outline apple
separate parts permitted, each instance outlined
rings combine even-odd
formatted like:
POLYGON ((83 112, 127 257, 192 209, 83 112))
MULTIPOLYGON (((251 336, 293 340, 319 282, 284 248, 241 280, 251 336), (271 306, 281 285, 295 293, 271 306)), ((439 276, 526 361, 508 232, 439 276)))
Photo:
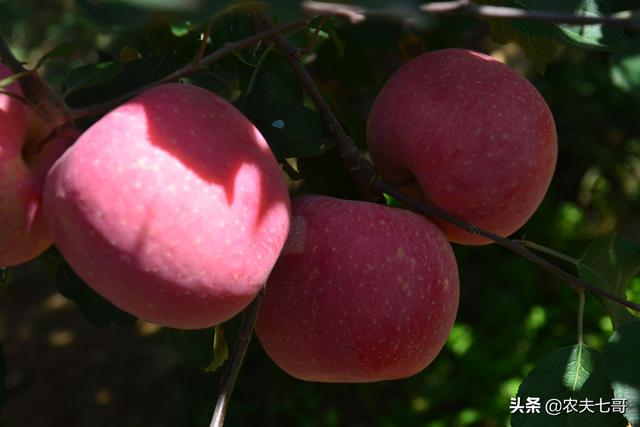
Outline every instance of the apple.
MULTIPOLYGON (((421 196, 427 202, 463 220, 502 236, 507 236, 521 227, 534 213, 547 191, 555 169, 557 153, 557 137, 553 117, 543 97, 526 79, 490 56, 464 49, 443 49, 424 54, 407 63, 394 73, 378 94, 368 117, 367 136, 371 158, 379 173, 387 180, 404 185, 407 194, 421 196)), ((435 220, 451 241, 471 245, 486 244, 490 241, 442 221, 435 220)))
POLYGON ((247 306, 264 284, 286 240, 290 219, 290 202, 284 177, 275 158, 264 139, 248 119, 223 98, 196 86, 175 83, 154 87, 110 112, 89 128, 55 164, 48 175, 44 195, 45 218, 53 234, 55 243, 71 267, 89 286, 119 308, 145 320, 173 328, 194 329, 209 327, 229 319, 247 306))
MULTIPOLYGON (((52 238, 43 218, 42 205, 42 191, 47 171, 54 162, 73 141, 76 135, 74 130, 68 130, 64 133, 51 138, 51 127, 42 121, 36 113, 20 99, 0 92, 0 267, 9 267, 28 261, 38 256, 52 244, 52 238)), ((22 89, 17 81, 2 89, 17 96, 23 96, 22 89)), ((6 65, 0 64, 0 80, 14 74, 6 65)))
POLYGON ((256 328, 258 338, 267 353, 276 364, 287 373, 302 380, 324 382, 367 382, 403 378, 416 374, 432 362, 445 343, 455 319, 459 297, 459 282, 456 262, 451 246, 442 232, 426 218, 409 211, 366 202, 342 200, 318 195, 309 195, 293 200, 291 231, 282 253, 268 281, 256 328))

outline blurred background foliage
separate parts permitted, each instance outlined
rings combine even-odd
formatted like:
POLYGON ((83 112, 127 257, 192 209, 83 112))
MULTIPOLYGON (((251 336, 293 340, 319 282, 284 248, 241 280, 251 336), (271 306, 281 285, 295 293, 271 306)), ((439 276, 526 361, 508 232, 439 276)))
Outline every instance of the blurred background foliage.
MULTIPOLYGON (((399 6, 356 25, 331 20, 323 26, 314 49, 303 58, 343 124, 364 150, 367 113, 377 92, 395 68, 425 51, 447 47, 464 47, 487 52, 526 75, 543 94, 555 116, 559 138, 559 161, 555 177, 543 205, 518 235, 578 258, 591 240, 615 232, 640 241, 640 101, 633 79, 638 79, 633 45, 624 45, 615 53, 557 44, 541 58, 512 41, 514 32, 491 37, 489 21, 443 15, 437 19, 393 21, 384 17, 407 12, 399 6)), ((445 348, 430 368, 407 380, 357 385, 311 384, 292 379, 277 368, 254 340, 243 366, 227 420, 227 426, 425 426, 507 426, 510 398, 515 396, 522 380, 542 355, 562 346, 575 345, 578 299, 568 286, 514 254, 494 245, 481 247, 455 247, 461 274, 461 302, 457 321, 445 348)), ((181 332, 163 329, 107 312, 120 326, 103 327, 113 320, 88 322, 77 307, 57 291, 73 299, 95 298, 58 270, 56 281, 50 274, 57 255, 50 252, 45 257, 10 271, 12 277, 3 289, 0 324, 5 355, 8 398, 0 423, 7 426, 64 426, 183 427, 208 425, 222 370, 211 373, 203 371, 212 359, 212 331, 181 332)), ((99 2, 88 0, 0 0, 0 31, 19 58, 32 66, 53 49, 40 71, 73 108, 109 99, 160 77, 192 61, 209 18, 222 7, 221 2, 210 2, 204 13, 190 10, 198 1, 164 1, 166 12, 147 7, 152 1, 99 2)), ((316 114, 281 57, 263 44, 230 56, 186 79, 220 93, 236 103, 262 129, 280 160, 286 159, 305 176, 302 181, 290 181, 293 194, 310 191, 357 199, 359 194, 322 131, 316 114)), ((215 19, 207 52, 253 32, 249 16, 238 11, 215 19)), ((607 315, 595 300, 588 297, 585 321, 586 344, 602 350, 613 328, 607 315)), ((302 48, 315 36, 313 27, 291 37, 302 48)), ((640 302, 640 276, 629 285, 628 298, 640 302)), ((234 319, 223 328, 229 343, 234 339, 239 319, 234 319)), ((290 17, 291 2, 283 1, 276 19, 282 22, 290 17)), ((634 2, 616 1, 616 10, 632 6, 634 2)), ((91 117, 80 123, 85 127, 98 117, 91 117)), ((526 28, 514 40, 522 42, 526 28)))

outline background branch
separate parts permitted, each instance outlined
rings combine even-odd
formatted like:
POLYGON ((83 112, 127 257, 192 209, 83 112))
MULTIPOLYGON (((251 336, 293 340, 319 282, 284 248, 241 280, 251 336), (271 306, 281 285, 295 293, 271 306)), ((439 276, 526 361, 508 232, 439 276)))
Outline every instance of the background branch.
MULTIPOLYGON (((560 12, 546 11, 531 11, 519 8, 487 5, 477 5, 468 0, 447 1, 426 3, 420 6, 420 10, 430 15, 463 15, 490 18, 504 18, 514 20, 533 20, 565 24, 586 25, 596 25, 600 24, 632 28, 640 31, 640 24, 637 19, 637 12, 626 11, 607 16, 591 16, 560 12)), ((368 11, 365 7, 344 4, 316 1, 303 2, 302 9, 308 13, 343 18, 354 24, 364 20, 368 11)))
POLYGON ((264 296, 264 286, 253 301, 243 312, 241 326, 224 373, 221 384, 220 390, 215 408, 210 425, 210 427, 222 427, 223 425, 229 402, 241 367, 248 348, 251 341, 261 304, 264 296))
MULTIPOLYGON (((640 313, 640 305, 608 292, 585 281, 569 273, 526 248, 519 240, 505 238, 461 220, 436 207, 424 204, 409 197, 397 190, 395 186, 379 179, 371 163, 365 159, 357 148, 355 144, 342 127, 308 71, 296 56, 297 48, 280 34, 274 34, 271 38, 274 43, 287 57, 304 90, 315 104, 327 134, 335 140, 339 149, 345 165, 358 185, 369 194, 378 198, 383 193, 389 194, 414 209, 426 215, 438 218, 454 225, 470 233, 482 236, 522 256, 543 269, 553 274, 571 285, 575 291, 585 290, 602 297, 616 302, 640 313)), ((265 28, 273 28, 268 18, 262 15, 257 18, 265 28)))

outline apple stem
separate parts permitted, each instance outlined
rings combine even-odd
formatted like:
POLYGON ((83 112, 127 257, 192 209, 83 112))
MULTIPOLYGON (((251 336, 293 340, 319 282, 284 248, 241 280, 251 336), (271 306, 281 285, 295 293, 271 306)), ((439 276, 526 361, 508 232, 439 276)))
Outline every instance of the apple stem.
MULTIPOLYGON (((302 87, 314 103, 319 113, 325 133, 335 140, 340 152, 344 164, 355 182, 374 200, 380 200, 381 196, 386 193, 403 202, 415 210, 432 217, 440 219, 456 226, 470 233, 482 236, 520 255, 545 270, 553 274, 572 286, 576 292, 587 291, 606 299, 610 300, 640 313, 640 305, 591 284, 573 275, 526 248, 520 240, 506 238, 461 220, 436 207, 419 202, 399 191, 396 186, 379 179, 373 166, 360 152, 352 139, 342 127, 305 66, 301 63, 297 55, 298 49, 279 33, 275 33, 270 37, 278 49, 285 54, 302 87)), ((274 27, 266 15, 258 15, 257 20, 267 30, 274 27)))
POLYGON ((250 344, 264 294, 264 286, 249 306, 243 312, 240 330, 236 339, 228 362, 224 372, 217 401, 210 425, 210 427, 222 427, 235 384, 246 353, 250 344))

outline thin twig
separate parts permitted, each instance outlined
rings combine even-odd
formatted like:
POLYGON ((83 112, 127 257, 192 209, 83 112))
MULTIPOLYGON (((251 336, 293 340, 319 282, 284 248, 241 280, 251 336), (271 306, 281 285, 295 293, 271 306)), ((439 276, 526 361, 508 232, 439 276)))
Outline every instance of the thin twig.
POLYGON ((223 425, 229 402, 245 355, 250 344, 264 294, 264 286, 253 301, 242 314, 242 323, 222 379, 221 386, 216 405, 210 425, 210 427, 222 427, 223 425))
MULTIPOLYGON (((162 78, 128 93, 102 103, 90 105, 86 107, 71 110, 71 117, 73 120, 101 113, 110 110, 131 98, 155 86, 166 83, 175 81, 193 72, 193 65, 190 63, 162 78)), ((200 66, 204 66, 209 65, 230 54, 237 51, 251 46, 275 34, 292 31, 304 27, 310 22, 312 18, 307 18, 290 22, 280 27, 267 30, 235 42, 227 43, 219 49, 204 57, 200 61, 200 66)))
MULTIPOLYGON (((482 236, 522 256, 543 269, 557 276, 572 286, 574 290, 578 291, 582 289, 602 297, 616 302, 635 311, 640 312, 640 305, 608 292, 580 279, 527 249, 517 240, 505 238, 461 220, 436 207, 421 203, 402 193, 393 185, 378 179, 375 169, 361 154, 350 137, 345 132, 308 71, 295 57, 296 47, 279 34, 274 34, 271 38, 276 46, 287 56, 292 67, 304 90, 315 104, 324 125, 325 132, 336 141, 345 165, 358 185, 370 194, 379 196, 383 193, 387 193, 416 210, 429 216, 435 217, 452 224, 470 233, 482 236)), ((267 29, 273 26, 265 16, 259 16, 259 20, 267 29)))
POLYGON ((585 290, 604 298, 616 302, 637 312, 640 312, 640 304, 634 303, 591 284, 569 273, 543 258, 532 252, 520 244, 519 240, 505 238, 460 220, 435 207, 421 203, 402 193, 394 185, 378 180, 377 179, 373 186, 380 191, 388 194, 401 201, 416 210, 422 213, 445 221, 455 225, 463 229, 468 232, 482 236, 522 256, 543 269, 555 275, 572 286, 577 293, 581 290, 585 290))

